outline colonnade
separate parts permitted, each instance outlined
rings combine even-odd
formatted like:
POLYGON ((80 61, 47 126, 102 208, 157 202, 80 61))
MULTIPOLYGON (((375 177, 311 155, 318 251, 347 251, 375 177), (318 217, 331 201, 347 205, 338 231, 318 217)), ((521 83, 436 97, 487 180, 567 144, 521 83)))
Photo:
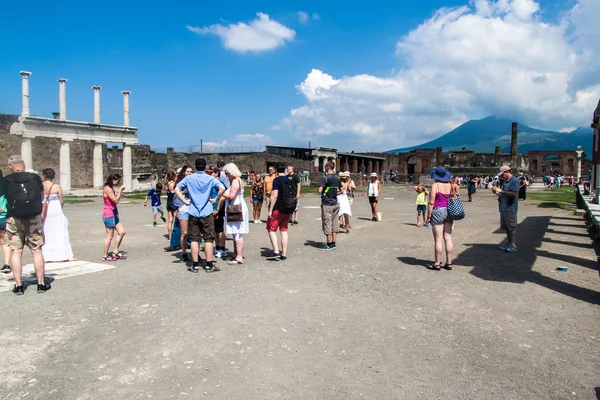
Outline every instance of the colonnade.
POLYGON ((129 91, 122 91, 124 104, 124 122, 123 126, 104 125, 100 123, 100 94, 101 86, 92 86, 94 93, 94 123, 86 123, 66 120, 66 78, 59 78, 59 112, 56 119, 36 117, 30 116, 29 95, 29 78, 31 72, 21 70, 22 82, 22 112, 18 123, 11 125, 11 134, 21 135, 21 156, 28 168, 33 168, 32 140, 36 137, 52 137, 61 139, 59 155, 60 183, 64 190, 71 190, 71 142, 76 139, 81 140, 89 140, 94 142, 93 155, 93 186, 100 189, 104 184, 103 167, 103 149, 107 142, 118 142, 122 140, 123 149, 122 154, 123 160, 122 177, 127 191, 132 191, 132 156, 131 145, 138 143, 136 129, 129 126, 129 91))

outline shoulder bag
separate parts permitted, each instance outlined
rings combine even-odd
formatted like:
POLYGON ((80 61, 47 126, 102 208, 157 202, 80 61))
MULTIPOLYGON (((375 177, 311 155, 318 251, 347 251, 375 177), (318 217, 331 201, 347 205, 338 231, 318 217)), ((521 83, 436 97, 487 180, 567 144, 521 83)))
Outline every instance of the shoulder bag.
MULTIPOLYGON (((230 203, 226 208, 226 217, 228 222, 236 222, 243 221, 243 213, 242 204, 237 204, 235 205, 230 203)), ((240 184, 239 191, 243 190, 240 182, 240 184)))

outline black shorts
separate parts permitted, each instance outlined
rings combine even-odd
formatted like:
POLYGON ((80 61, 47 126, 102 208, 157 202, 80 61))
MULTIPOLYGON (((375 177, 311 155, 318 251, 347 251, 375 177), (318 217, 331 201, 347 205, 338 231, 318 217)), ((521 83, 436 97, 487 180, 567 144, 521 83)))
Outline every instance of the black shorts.
POLYGON ((178 210, 178 207, 173 204, 175 203, 171 202, 167 202, 167 203, 166 207, 167 211, 174 211, 178 210))
POLYGON ((214 218, 212 214, 202 218, 198 218, 191 215, 189 215, 188 224, 188 237, 191 242, 198 242, 202 239, 206 242, 210 242, 214 240, 215 234, 214 218))
POLYGON ((373 196, 369 196, 369 203, 378 203, 377 197, 373 196))
POLYGON ((224 223, 225 211, 225 207, 222 207, 219 211, 218 215, 214 217, 214 221, 215 233, 220 233, 224 232, 224 223))

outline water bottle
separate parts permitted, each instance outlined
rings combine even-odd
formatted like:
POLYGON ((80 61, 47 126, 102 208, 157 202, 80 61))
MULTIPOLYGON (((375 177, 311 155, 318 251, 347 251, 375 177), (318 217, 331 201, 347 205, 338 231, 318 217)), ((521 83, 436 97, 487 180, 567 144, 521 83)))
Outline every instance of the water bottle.
POLYGON ((427 225, 428 229, 431 230, 432 230, 432 226, 431 222, 428 222, 427 225))

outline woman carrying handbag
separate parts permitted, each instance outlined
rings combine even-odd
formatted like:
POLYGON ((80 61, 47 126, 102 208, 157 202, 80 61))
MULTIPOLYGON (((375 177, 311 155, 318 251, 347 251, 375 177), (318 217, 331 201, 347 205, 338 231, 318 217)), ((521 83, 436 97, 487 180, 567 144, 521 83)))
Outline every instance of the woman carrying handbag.
POLYGON ((234 251, 233 258, 227 263, 230 265, 244 264, 243 249, 244 244, 242 235, 249 232, 249 215, 247 206, 243 198, 244 188, 244 184, 241 178, 241 173, 237 166, 233 163, 229 163, 224 166, 223 170, 231 182, 231 186, 225 192, 223 196, 226 200, 225 208, 226 234, 232 234, 234 242, 234 251))

